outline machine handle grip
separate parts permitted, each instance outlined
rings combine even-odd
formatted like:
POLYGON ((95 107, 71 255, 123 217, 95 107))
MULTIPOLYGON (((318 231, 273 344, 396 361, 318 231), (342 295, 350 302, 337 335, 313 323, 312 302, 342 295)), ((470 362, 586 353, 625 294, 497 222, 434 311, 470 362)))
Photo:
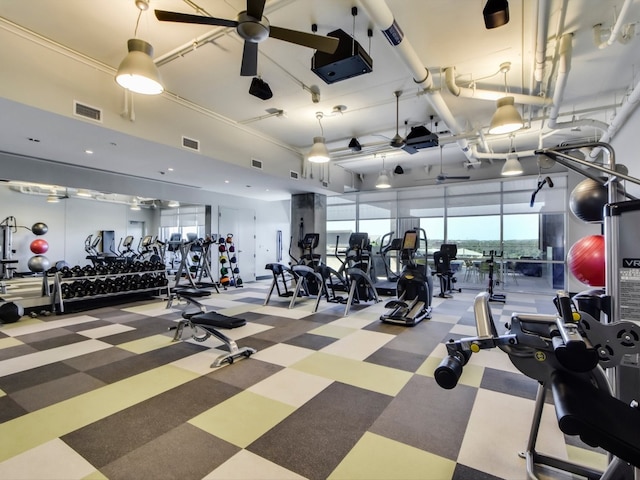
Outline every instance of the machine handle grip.
POLYGON ((572 323, 574 322, 572 305, 571 300, 567 292, 561 291, 557 293, 554 302, 559 314, 562 318, 565 323, 572 323))
POLYGON ((464 365, 466 364, 470 356, 470 352, 458 351, 444 358, 434 372, 434 377, 439 386, 445 389, 453 389, 457 384, 459 379, 462 374, 464 365))
POLYGON ((576 324, 572 323, 564 324, 562 319, 558 319, 552 334, 552 343, 556 357, 561 365, 568 370, 575 372, 587 372, 592 370, 598 365, 599 359, 597 351, 579 332, 576 324))

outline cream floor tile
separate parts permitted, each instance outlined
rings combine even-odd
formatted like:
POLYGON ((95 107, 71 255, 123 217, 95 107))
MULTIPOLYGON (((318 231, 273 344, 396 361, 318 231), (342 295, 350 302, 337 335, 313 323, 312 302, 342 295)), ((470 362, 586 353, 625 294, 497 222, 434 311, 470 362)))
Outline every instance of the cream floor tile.
POLYGON ((469 337, 473 337, 477 336, 477 330, 475 326, 461 325, 454 325, 451 329, 449 333, 463 335, 469 337))
POLYGON ((396 337, 394 335, 364 330, 357 330, 352 333, 342 338, 323 348, 321 351, 333 355, 341 356, 357 360, 363 360, 368 357, 396 337))
POLYGON ((23 343, 23 342, 15 338, 11 337, 7 337, 0 339, 0 349, 2 349, 16 346, 24 344, 23 343))
MULTIPOLYGON (((228 351, 211 347, 210 349, 180 359, 170 364, 182 369, 190 371, 200 375, 204 375, 210 373, 214 370, 211 366, 216 359, 221 355, 228 354, 228 351)), ((225 365, 217 368, 223 368, 225 365)), ((203 343, 196 343, 201 345, 203 343)))
POLYGON ((456 324, 460 319, 460 315, 448 315, 437 312, 435 309, 432 313, 432 318, 425 321, 432 321, 445 323, 452 324, 456 324))
MULTIPOLYGON (((484 367, 468 364, 463 369, 462 374, 457 384, 462 384, 477 388, 480 386, 484 372, 484 367)), ((415 373, 434 378, 434 373, 443 358, 431 355, 425 361, 418 369, 415 373)))
POLYGON ((338 326, 331 324, 326 324, 328 325, 323 325, 315 329, 309 331, 308 333, 318 335, 339 339, 347 336, 351 334, 357 330, 356 328, 340 326, 338 326))
POLYGON ((331 474, 328 478, 334 480, 344 479, 381 480, 408 480, 412 479, 421 480, 444 480, 451 479, 456 465, 453 461, 381 436, 366 432, 354 447, 331 474))
POLYGON ((247 446, 289 415, 294 412, 296 408, 245 390, 214 407, 191 419, 189 423, 207 432, 242 448, 247 446))
POLYGON ((15 337, 28 334, 37 333, 59 328, 63 328, 67 326, 80 324, 98 320, 98 318, 87 315, 81 315, 74 317, 64 318, 57 320, 43 321, 36 319, 30 319, 26 321, 22 321, 4 326, 0 330, 8 336, 15 337))
POLYGON ((518 369, 511 363, 507 354, 497 348, 481 350, 480 352, 472 354, 467 365, 475 365, 497 369, 516 373, 520 373, 518 369))
POLYGON ((69 480, 82 479, 97 470, 92 465, 62 441, 56 438, 25 452, 0 463, 0 478, 15 480, 46 480, 50 479, 69 480))
MULTIPOLYGON (((527 444, 535 401, 482 389, 477 394, 458 457, 458 462, 504 479, 526 479, 526 469, 525 460, 518 457, 518 452, 525 450, 527 444)), ((537 446, 539 452, 566 459, 567 455, 563 435, 558 430, 556 417, 552 405, 544 408, 537 446)))
POLYGON ((259 351, 251 357, 253 358, 286 367, 291 365, 315 353, 315 351, 313 350, 291 345, 283 344, 275 344, 275 345, 259 351))
POLYGON ((297 474, 246 450, 242 450, 236 454, 209 474, 204 477, 203 480, 304 480, 304 478, 297 474))
POLYGON ((322 377, 305 373, 294 369, 285 369, 278 372, 250 387, 248 391, 270 398, 297 408, 301 406, 323 390, 333 382, 332 380, 322 377))
POLYGON ((207 310, 214 310, 219 313, 224 313, 220 310, 226 309, 230 309, 242 305, 228 296, 214 294, 210 297, 197 300, 208 307, 207 310))
POLYGON ((282 303, 282 306, 272 306, 270 301, 270 305, 261 307, 255 310, 254 309, 254 313, 265 315, 269 315, 292 319, 299 319, 304 318, 312 314, 311 310, 296 308, 292 309, 288 309, 288 303, 282 303))
POLYGON ((143 305, 139 305, 122 309, 122 311, 139 314, 152 317, 161 316, 166 315, 173 312, 177 312, 181 311, 181 308, 176 308, 175 302, 172 307, 168 309, 166 307, 166 301, 152 303, 143 305))
POLYGON ((124 343, 118 345, 118 348, 138 354, 141 354, 170 346, 172 342, 170 337, 165 335, 153 335, 151 336, 128 342, 124 343))
POLYGON ((0 361, 0 376, 4 376, 61 361, 112 347, 112 345, 106 343, 95 339, 85 341, 41 351, 28 354, 22 356, 0 361))
POLYGON ((84 336, 95 339, 117 334, 127 331, 134 330, 134 327, 124 324, 114 324, 80 331, 77 332, 77 333, 84 336))
POLYGON ((115 413, 198 377, 192 372, 166 365, 145 372, 49 406, 0 424, 0 462, 115 413))
POLYGON ((219 329, 221 333, 230 338, 234 340, 237 340, 263 332, 269 330, 273 328, 272 326, 255 323, 248 322, 247 324, 241 327, 232 329, 219 329))
POLYGON ((347 317, 341 318, 334 321, 329 324, 331 325, 355 329, 362 329, 375 322, 379 322, 379 314, 373 314, 368 312, 366 313, 360 312, 357 314, 351 314, 347 317))
POLYGON ((317 352, 291 366, 295 369, 362 388, 393 396, 397 394, 411 378, 412 373, 374 364, 362 362, 321 352, 317 352))

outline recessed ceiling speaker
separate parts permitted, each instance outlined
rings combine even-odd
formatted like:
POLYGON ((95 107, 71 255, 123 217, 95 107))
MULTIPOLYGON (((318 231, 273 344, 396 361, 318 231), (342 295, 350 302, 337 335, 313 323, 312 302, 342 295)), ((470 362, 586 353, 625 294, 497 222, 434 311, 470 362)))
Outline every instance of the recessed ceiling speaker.
POLYGON ((249 90, 249 93, 254 96, 263 100, 267 100, 273 97, 273 94, 268 84, 259 78, 255 76, 252 80, 249 90))

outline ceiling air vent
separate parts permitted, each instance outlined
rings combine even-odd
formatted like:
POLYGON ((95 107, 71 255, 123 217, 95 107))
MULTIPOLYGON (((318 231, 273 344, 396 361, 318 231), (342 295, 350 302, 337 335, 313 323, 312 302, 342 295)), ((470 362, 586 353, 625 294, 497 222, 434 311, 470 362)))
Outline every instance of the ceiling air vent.
POLYGON ((262 161, 254 158, 252 158, 251 161, 251 167, 258 169, 263 169, 263 165, 262 161))
POLYGON ((323 181, 322 184, 322 185, 324 188, 328 188, 329 187, 329 183, 327 181, 323 181))
POLYGON ((299 173, 295 171, 290 171, 290 178, 293 179, 298 180, 299 178, 299 173))
POLYGON ((200 151, 199 145, 199 141, 198 140, 187 138, 189 137, 182 136, 182 146, 185 148, 196 151, 200 151))
POLYGON ((83 104, 77 101, 74 101, 74 115, 78 116, 102 123, 102 110, 94 107, 83 104))

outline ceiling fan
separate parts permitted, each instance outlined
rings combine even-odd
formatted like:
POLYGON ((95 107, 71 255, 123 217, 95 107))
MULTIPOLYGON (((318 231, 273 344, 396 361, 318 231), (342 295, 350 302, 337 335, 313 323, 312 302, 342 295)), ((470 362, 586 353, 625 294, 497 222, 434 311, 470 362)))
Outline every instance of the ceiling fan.
POLYGON ((440 173, 436 177, 436 184, 441 184, 448 180, 467 180, 471 178, 471 177, 467 175, 461 176, 454 176, 443 173, 443 156, 442 158, 443 145, 440 145, 440 173))
POLYGON ((247 0, 246 10, 240 12, 235 20, 181 13, 162 10, 155 10, 156 19, 163 21, 198 24, 227 27, 235 27, 239 36, 244 39, 244 45, 241 69, 241 76, 257 76, 258 44, 267 38, 271 37, 291 43, 311 48, 330 54, 334 53, 338 46, 339 42, 337 38, 319 35, 272 26, 263 14, 266 0, 247 0))
POLYGON ((399 98, 403 91, 395 91, 394 94, 396 98, 396 132, 395 136, 391 140, 389 145, 393 148, 401 148, 405 146, 406 142, 404 138, 399 134, 399 98))

